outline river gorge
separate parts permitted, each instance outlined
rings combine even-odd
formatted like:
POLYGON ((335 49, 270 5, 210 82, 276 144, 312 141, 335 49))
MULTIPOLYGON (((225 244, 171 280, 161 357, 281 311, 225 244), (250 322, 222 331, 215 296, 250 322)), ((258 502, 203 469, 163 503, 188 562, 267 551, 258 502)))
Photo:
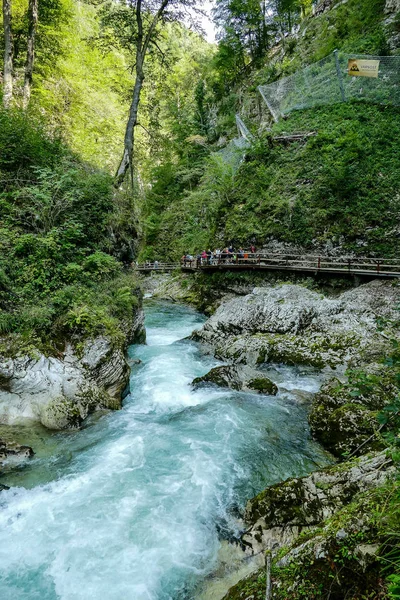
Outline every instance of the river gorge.
POLYGON ((222 546, 239 535, 244 526, 239 516, 247 500, 268 486, 290 477, 304 475, 329 463, 328 456, 310 436, 304 397, 320 388, 322 377, 319 371, 306 367, 265 366, 265 372, 279 387, 278 395, 272 396, 208 387, 194 390, 190 382, 221 363, 187 337, 204 323, 205 317, 190 307, 175 303, 147 300, 145 304, 147 343, 129 347, 129 360, 131 367, 130 392, 119 412, 95 412, 81 430, 50 433, 39 425, 35 428, 13 427, 14 439, 33 446, 36 454, 23 468, 4 473, 0 482, 12 487, 1 493, 0 528, 0 597, 4 600, 85 600, 89 598, 113 600, 182 600, 223 597, 207 590, 217 576, 222 546))

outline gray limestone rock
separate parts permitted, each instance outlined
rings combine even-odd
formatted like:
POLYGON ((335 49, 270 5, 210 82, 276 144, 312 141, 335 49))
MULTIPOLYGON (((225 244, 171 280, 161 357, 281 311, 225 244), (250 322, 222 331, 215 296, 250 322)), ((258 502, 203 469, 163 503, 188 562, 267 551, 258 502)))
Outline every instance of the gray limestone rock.
POLYGON ((235 298, 221 305, 199 331, 194 332, 193 338, 211 348, 216 357, 254 366, 267 362, 294 364, 304 364, 322 368, 326 366, 334 367, 345 364, 373 343, 382 344, 382 339, 377 332, 377 317, 393 318, 400 299, 400 288, 389 282, 375 281, 346 292, 337 298, 328 298, 301 286, 285 284, 274 287, 256 288, 247 296, 235 298))
MULTIPOLYGON (((0 423, 13 424, 25 419, 29 419, 41 422, 45 427, 56 430, 79 426, 89 413, 98 408, 120 409, 122 393, 129 380, 129 367, 122 348, 115 345, 105 335, 85 341, 79 354, 71 345, 67 345, 63 356, 59 358, 45 356, 38 352, 33 356, 21 356, 14 358, 0 358, 0 423)), ((141 310, 136 313, 135 319, 126 326, 127 343, 143 339, 143 328, 144 317, 141 310)))
POLYGON ((355 495, 377 487, 385 483, 395 470, 391 459, 387 457, 386 452, 381 452, 350 461, 344 464, 317 471, 306 477, 290 479, 270 487, 247 503, 244 519, 250 524, 250 528, 243 537, 245 543, 257 551, 268 546, 272 539, 280 545, 289 543, 303 530, 312 530, 344 506, 351 502, 355 495))

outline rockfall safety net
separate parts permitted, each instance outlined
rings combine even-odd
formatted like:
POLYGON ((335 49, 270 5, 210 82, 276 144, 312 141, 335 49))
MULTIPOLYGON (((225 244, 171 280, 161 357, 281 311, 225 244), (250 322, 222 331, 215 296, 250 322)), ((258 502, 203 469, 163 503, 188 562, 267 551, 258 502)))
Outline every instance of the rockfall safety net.
POLYGON ((294 110, 341 102, 356 99, 379 104, 400 106, 400 56, 378 56, 347 54, 336 51, 325 58, 304 68, 289 76, 267 85, 263 85, 258 88, 273 117, 277 121, 282 116, 294 110))

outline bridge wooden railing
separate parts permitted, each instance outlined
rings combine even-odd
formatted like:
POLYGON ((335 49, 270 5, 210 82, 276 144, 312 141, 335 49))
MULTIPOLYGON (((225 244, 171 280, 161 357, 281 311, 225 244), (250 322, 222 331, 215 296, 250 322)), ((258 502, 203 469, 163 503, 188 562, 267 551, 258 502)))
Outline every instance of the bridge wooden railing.
POLYGON ((390 259, 378 257, 333 257, 318 255, 303 255, 259 252, 255 253, 245 252, 242 254, 236 253, 232 255, 221 254, 210 261, 204 261, 200 266, 197 261, 197 268, 207 268, 215 266, 228 265, 231 267, 236 265, 241 266, 282 269, 287 270, 334 271, 350 273, 365 272, 370 272, 378 275, 383 274, 400 274, 400 259, 390 259))
POLYGON ((160 271, 172 271, 180 268, 182 263, 175 263, 153 262, 149 262, 145 263, 137 264, 133 263, 132 268, 137 271, 141 272, 160 271))
POLYGON ((251 270, 284 270, 293 271, 338 273, 382 277, 400 277, 400 259, 356 257, 333 257, 309 254, 305 255, 259 252, 253 253, 245 251, 241 253, 221 253, 220 255, 205 259, 196 258, 192 260, 183 260, 179 263, 145 263, 138 265, 133 265, 135 269, 141 272, 157 271, 170 271, 180 268, 187 271, 202 270, 206 271, 226 269, 251 270))

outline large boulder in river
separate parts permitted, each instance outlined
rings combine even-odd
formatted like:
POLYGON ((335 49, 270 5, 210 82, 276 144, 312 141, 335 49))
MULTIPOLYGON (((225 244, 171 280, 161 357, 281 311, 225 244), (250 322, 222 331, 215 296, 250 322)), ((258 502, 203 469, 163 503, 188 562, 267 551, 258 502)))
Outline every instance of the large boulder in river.
MULTIPOLYGON (((39 421, 47 428, 57 430, 79 426, 89 413, 98 408, 117 409, 121 407, 122 394, 129 381, 129 367, 124 354, 125 347, 115 343, 105 336, 100 336, 94 339, 87 339, 78 351, 68 343, 61 357, 46 356, 36 350, 30 356, 0 357, 0 423, 14 424, 24 419, 39 421)), ((138 311, 133 322, 129 324, 127 342, 143 339, 143 325, 144 317, 142 311, 138 311)))
POLYGON ((236 365, 229 365, 216 367, 212 369, 206 374, 193 380, 192 385, 197 388, 213 385, 221 387, 225 387, 239 391, 246 391, 269 395, 276 395, 278 391, 278 386, 265 376, 262 372, 236 365))
POLYGON ((370 351, 371 344, 380 347, 387 342, 377 333, 377 317, 395 318, 397 305, 400 301, 400 287, 390 282, 375 281, 344 293, 336 298, 328 298, 299 285, 282 284, 275 287, 255 288, 251 294, 233 299, 221 305, 201 329, 193 334, 193 338, 211 347, 216 357, 254 366, 266 362, 309 365, 321 368, 325 366, 335 367, 346 363, 361 351, 370 351))

